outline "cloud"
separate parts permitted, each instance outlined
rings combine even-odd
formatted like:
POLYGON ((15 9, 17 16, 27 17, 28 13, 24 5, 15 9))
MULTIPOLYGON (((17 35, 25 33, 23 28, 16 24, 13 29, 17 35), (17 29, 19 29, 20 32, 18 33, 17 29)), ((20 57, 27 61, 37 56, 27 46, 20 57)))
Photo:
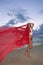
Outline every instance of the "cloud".
POLYGON ((13 25, 17 23, 13 20, 15 19, 10 19, 12 20, 8 20, 10 21, 6 24, 12 24, 13 25))
POLYGON ((38 13, 43 14, 43 10, 42 10, 38 13))
POLYGON ((7 15, 13 17, 11 18, 15 18, 14 19, 17 23, 21 23, 25 22, 29 19, 33 19, 27 15, 27 10, 21 9, 11 9, 13 10, 9 10, 11 11, 7 13, 7 15))
POLYGON ((17 14, 15 15, 18 20, 22 22, 24 22, 28 20, 28 19, 32 19, 31 18, 27 16, 23 13, 21 12, 17 12, 19 13, 15 13, 17 14))
POLYGON ((4 26, 3 24, 4 27, 8 27, 8 26, 16 24, 16 21, 13 19, 12 19, 8 21, 8 24, 7 22, 4 26))
POLYGON ((39 33, 42 34, 43 34, 43 24, 40 25, 39 33))
POLYGON ((12 17, 13 18, 9 20, 8 23, 7 23, 4 25, 2 26, 7 27, 11 25, 12 26, 19 23, 23 23, 27 21, 29 19, 33 19, 27 15, 27 10, 21 9, 14 9, 10 10, 7 14, 7 15, 12 17))
POLYGON ((43 36, 43 25, 42 23, 39 27, 41 28, 37 30, 33 30, 33 35, 36 35, 34 34, 39 35, 37 34, 41 35, 42 34, 43 36))

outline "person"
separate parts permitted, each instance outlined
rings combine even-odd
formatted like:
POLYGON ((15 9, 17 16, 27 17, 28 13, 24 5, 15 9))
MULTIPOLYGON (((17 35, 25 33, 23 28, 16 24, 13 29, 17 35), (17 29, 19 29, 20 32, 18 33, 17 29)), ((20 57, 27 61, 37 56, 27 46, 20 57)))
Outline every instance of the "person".
POLYGON ((32 24, 28 23, 27 24, 17 27, 5 27, 7 28, 3 27, 0 27, 0 49, 1 47, 0 52, 0 62, 2 62, 4 60, 8 53, 10 53, 12 51, 24 46, 24 45, 28 45, 26 51, 25 51, 27 56, 30 57, 30 51, 32 47, 32 41, 31 43, 32 37, 32 35, 30 33, 33 27, 33 24, 31 23, 32 24))
POLYGON ((32 48, 33 47, 32 42, 33 34, 32 36, 32 31, 34 24, 32 23, 30 23, 30 31, 31 31, 29 35, 29 40, 30 42, 27 46, 26 50, 25 51, 25 56, 30 57, 31 57, 30 52, 30 51, 32 48))

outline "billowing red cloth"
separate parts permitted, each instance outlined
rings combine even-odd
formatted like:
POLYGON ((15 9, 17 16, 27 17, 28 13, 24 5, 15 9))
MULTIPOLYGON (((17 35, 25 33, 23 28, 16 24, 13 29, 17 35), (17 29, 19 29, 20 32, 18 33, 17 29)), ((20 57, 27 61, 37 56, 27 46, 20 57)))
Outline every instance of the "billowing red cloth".
POLYGON ((21 47, 25 45, 31 43, 29 41, 29 37, 30 29, 29 24, 27 24, 22 26, 16 27, 5 27, 7 28, 3 27, 0 27, 0 62, 3 61, 7 54, 11 51, 21 47))

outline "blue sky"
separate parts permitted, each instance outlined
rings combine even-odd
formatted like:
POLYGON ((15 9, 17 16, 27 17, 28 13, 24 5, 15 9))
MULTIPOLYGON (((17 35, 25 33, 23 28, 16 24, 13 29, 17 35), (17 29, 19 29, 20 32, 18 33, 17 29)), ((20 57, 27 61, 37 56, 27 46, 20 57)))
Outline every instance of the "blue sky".
POLYGON ((6 23, 10 20, 14 18, 12 16, 8 16, 7 13, 8 13, 13 9, 17 9, 17 10, 21 9, 22 10, 26 10, 27 16, 28 16, 32 19, 27 20, 28 22, 32 22, 36 25, 34 25, 34 29, 40 28, 39 27, 39 25, 43 23, 43 0, 0 0, 0 26, 5 24, 6 23))

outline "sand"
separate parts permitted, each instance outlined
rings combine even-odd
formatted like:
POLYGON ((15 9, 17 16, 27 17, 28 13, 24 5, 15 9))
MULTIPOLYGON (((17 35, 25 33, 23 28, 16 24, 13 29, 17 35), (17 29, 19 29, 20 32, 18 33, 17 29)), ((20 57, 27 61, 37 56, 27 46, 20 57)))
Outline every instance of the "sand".
POLYGON ((34 46, 31 51, 31 58, 28 58, 28 57, 24 55, 24 52, 26 48, 23 48, 13 51, 7 55, 7 56, 4 60, 4 61, 0 63, 0 65, 43 65, 43 45, 38 45, 40 46, 34 46))

